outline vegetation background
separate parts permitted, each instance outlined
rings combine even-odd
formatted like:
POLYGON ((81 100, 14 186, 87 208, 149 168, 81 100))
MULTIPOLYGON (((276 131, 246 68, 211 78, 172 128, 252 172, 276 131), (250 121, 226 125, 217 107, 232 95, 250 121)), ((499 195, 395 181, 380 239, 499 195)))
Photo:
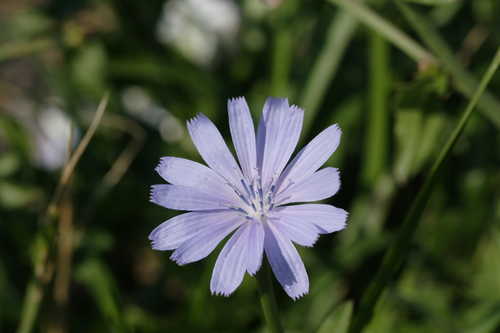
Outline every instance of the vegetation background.
MULTIPOLYGON (((163 181, 152 171, 161 156, 172 155, 200 160, 186 132, 185 121, 200 111, 211 117, 228 138, 226 99, 245 95, 257 120, 266 96, 284 96, 307 111, 301 146, 326 126, 337 122, 344 131, 340 147, 327 164, 341 169, 342 189, 330 202, 351 212, 346 231, 321 237, 314 248, 300 248, 311 279, 311 293, 295 303, 276 287, 281 316, 287 332, 345 332, 352 313, 381 264, 381 258, 397 234, 426 173, 454 127, 500 43, 500 2, 496 0, 327 0, 323 1, 275 0, 142 0, 1 0, 0 9, 0 332, 260 332, 264 330, 254 279, 247 276, 242 286, 229 298, 210 296, 209 279, 218 250, 206 260, 180 268, 168 259, 169 253, 151 251, 147 236, 153 228, 176 213, 149 203, 149 186, 163 181), (83 140, 93 118, 98 127, 72 173, 62 171, 70 155, 83 140), (95 110, 106 92, 111 97, 101 120, 95 110)), ((500 94, 500 76, 496 74, 443 168, 413 238, 408 238, 401 268, 384 282, 385 289, 365 332, 500 332, 500 94)))

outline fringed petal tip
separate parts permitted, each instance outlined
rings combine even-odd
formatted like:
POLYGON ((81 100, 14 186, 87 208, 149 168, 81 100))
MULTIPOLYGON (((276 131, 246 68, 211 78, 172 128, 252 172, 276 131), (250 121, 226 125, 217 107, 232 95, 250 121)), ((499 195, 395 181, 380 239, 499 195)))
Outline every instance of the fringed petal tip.
POLYGON ((238 97, 233 97, 228 99, 227 103, 228 107, 228 109, 231 104, 242 103, 246 103, 246 99, 242 96, 236 96, 238 97))
POLYGON ((326 128, 328 129, 330 128, 335 130, 341 133, 342 133, 342 131, 338 123, 335 123, 326 128))
POLYGON ((158 203, 157 190, 158 186, 160 186, 158 183, 157 185, 153 185, 150 187, 149 200, 151 202, 156 204, 160 204, 158 203))
POLYGON ((338 227, 334 230, 330 232, 337 232, 342 230, 346 228, 349 215, 349 213, 343 209, 337 208, 338 212, 338 227))
POLYGON ((295 112, 303 113, 304 111, 303 109, 296 105, 291 105, 289 108, 290 111, 295 112))
POLYGON ((306 291, 303 291, 297 294, 290 294, 290 293, 288 294, 290 298, 292 298, 293 301, 297 301, 298 300, 304 296, 308 294, 309 290, 304 290, 306 291))
POLYGON ((151 248, 154 250, 161 251, 165 251, 165 249, 161 248, 161 246, 157 241, 150 238, 151 242, 151 248))
POLYGON ((154 242, 156 238, 157 231, 156 227, 148 236, 148 240, 152 241, 152 247, 154 244, 154 242))
POLYGON ((201 123, 206 121, 211 122, 208 117, 204 114, 200 112, 198 112, 195 116, 191 118, 186 121, 188 128, 191 127, 195 127, 199 125, 201 123))
POLYGON ((229 292, 220 290, 217 290, 211 289, 211 294, 214 296, 218 296, 229 297, 232 293, 233 295, 234 290, 229 292))
POLYGON ((154 170, 158 175, 162 176, 162 170, 166 168, 167 166, 168 157, 161 157, 157 165, 154 170))
POLYGON ((304 244, 298 244, 305 247, 310 248, 314 247, 315 243, 317 242, 320 237, 320 236, 319 232, 318 234, 314 236, 314 237, 311 241, 310 243, 304 244))
POLYGON ((177 253, 175 251, 170 255, 169 259, 175 262, 177 265, 182 266, 187 264, 190 262, 184 262, 186 261, 182 260, 182 256, 177 253))

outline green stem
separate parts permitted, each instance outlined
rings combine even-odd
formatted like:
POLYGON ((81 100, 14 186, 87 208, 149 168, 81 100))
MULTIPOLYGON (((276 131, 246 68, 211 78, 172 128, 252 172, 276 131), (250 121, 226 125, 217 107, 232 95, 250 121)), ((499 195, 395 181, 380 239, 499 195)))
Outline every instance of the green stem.
POLYGON ((258 288, 260 296, 260 300, 262 311, 268 326, 270 332, 275 333, 283 333, 283 328, 279 316, 276 300, 273 287, 273 283, 270 268, 267 260, 263 260, 262 266, 260 270, 256 276, 258 284, 258 288))
POLYGON ((367 124, 367 132, 365 146, 365 154, 362 177, 364 185, 371 187, 382 173, 386 165, 388 153, 389 130, 389 115, 387 103, 390 88, 389 75, 389 45, 385 39, 377 32, 371 30, 370 37, 370 46, 368 55, 370 60, 369 101, 368 109, 369 113, 367 124))
POLYGON ((47 268, 47 262, 50 250, 50 244, 52 244, 53 235, 50 229, 50 224, 55 216, 48 216, 45 218, 47 223, 42 225, 42 230, 39 231, 35 237, 34 243, 33 256, 34 274, 29 282, 27 286, 20 318, 17 333, 30 333, 33 329, 36 319, 44 294, 44 288, 50 276, 49 271, 47 268))
POLYGON ((27 287, 24 303, 25 305, 22 310, 20 324, 17 330, 17 333, 29 333, 32 331, 34 324, 40 305, 43 295, 43 287, 39 281, 35 277, 29 283, 27 287))
POLYGON ((413 236, 428 200, 434 184, 445 161, 455 144, 465 126, 480 98, 497 69, 500 63, 500 47, 499 47, 488 69, 484 75, 478 88, 469 102, 453 132, 442 149, 429 172, 422 187, 413 203, 409 212, 404 221, 400 231, 383 258, 383 262, 374 278, 368 288, 363 294, 356 314, 353 318, 350 326, 349 333, 357 333, 362 331, 365 326, 372 318, 374 309, 381 294, 395 273, 399 268, 407 252, 413 236))

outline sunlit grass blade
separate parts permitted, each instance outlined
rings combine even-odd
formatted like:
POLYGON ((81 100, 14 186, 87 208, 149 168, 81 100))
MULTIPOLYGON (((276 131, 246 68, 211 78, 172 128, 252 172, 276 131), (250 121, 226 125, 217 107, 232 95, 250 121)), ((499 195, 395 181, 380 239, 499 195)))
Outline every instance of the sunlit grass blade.
POLYGON ((307 111, 305 114, 303 129, 305 133, 309 130, 312 122, 325 95, 329 84, 336 75, 340 63, 358 24, 355 18, 348 13, 342 10, 333 17, 328 29, 325 42, 306 82, 303 93, 300 98, 300 105, 307 111))
POLYGON ((461 116, 455 128, 433 164, 428 174, 422 187, 418 193, 412 204, 408 214, 404 220, 400 230, 384 257, 381 265, 377 273, 368 288, 363 294, 350 326, 349 333, 355 333, 360 332, 371 319, 373 315, 374 309, 381 294, 401 264, 406 255, 414 233, 418 225, 424 209, 429 199, 431 192, 439 174, 440 170, 463 130, 479 100, 500 64, 500 47, 496 53, 488 69, 484 75, 479 86, 461 116))
MULTIPOLYGON (((415 9, 400 1, 396 1, 397 6, 413 28, 426 45, 433 51, 438 58, 442 66, 452 75, 454 84, 458 91, 470 98, 474 94, 475 88, 478 84, 476 80, 466 71, 461 63, 457 59, 449 47, 437 31, 430 20, 415 9)), ((478 106, 481 112, 498 127, 500 127, 500 102, 491 94, 485 91, 479 101, 478 106)))
POLYGON ((418 63, 421 64, 427 64, 437 62, 433 55, 402 31, 368 7, 357 1, 347 0, 329 0, 331 3, 336 4, 347 11, 354 16, 360 21, 379 33, 399 48, 418 63))

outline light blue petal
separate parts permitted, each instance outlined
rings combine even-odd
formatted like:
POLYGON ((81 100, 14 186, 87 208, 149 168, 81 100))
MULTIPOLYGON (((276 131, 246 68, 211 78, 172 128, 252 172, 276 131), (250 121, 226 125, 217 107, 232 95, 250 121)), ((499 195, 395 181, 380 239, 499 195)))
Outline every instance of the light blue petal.
POLYGON ((241 284, 247 267, 248 253, 249 237, 250 223, 246 223, 237 230, 225 245, 218 257, 214 268, 210 284, 210 287, 212 294, 228 296, 241 284))
POLYGON ((247 262, 247 272, 251 275, 255 275, 261 266, 264 248, 264 244, 265 232, 262 223, 250 223, 249 237, 248 235, 249 242, 247 252, 248 259, 247 262))
POLYGON ((287 99, 268 98, 264 107, 263 116, 260 123, 257 141, 257 146, 258 162, 261 173, 261 180, 264 191, 268 190, 273 182, 277 182, 280 174, 286 165, 296 146, 299 139, 303 120, 303 110, 295 106, 289 107, 287 99))
POLYGON ((156 170, 161 177, 171 184, 192 187, 198 190, 219 196, 224 200, 236 203, 240 201, 240 199, 223 178, 222 178, 211 169, 202 164, 186 159, 174 157, 163 157, 155 170, 156 170))
POLYGON ((152 248, 156 250, 173 250, 179 247, 180 245, 194 237, 200 232, 204 232, 220 223, 233 223, 233 220, 240 219, 236 212, 229 210, 222 210, 220 211, 209 211, 191 212, 179 215, 176 216, 164 222, 154 229, 149 236, 149 238, 152 242, 152 248))
POLYGON ((303 263, 296 249, 289 239, 273 226, 271 222, 265 225, 265 241, 264 246, 266 255, 271 266, 275 276, 282 286, 285 291, 291 298, 295 300, 308 293, 309 287, 309 283, 308 276, 303 263))
POLYGON ((255 131, 253 122, 247 103, 243 97, 231 99, 228 102, 229 124, 232 138, 241 167, 245 176, 250 180, 254 179, 257 171, 257 165, 256 142, 255 131))
POLYGON ((272 213, 281 216, 286 221, 293 219, 304 224, 313 224, 317 227, 320 234, 330 233, 344 229, 346 225, 348 214, 345 210, 326 204, 305 204, 301 205, 284 206, 276 208, 272 213))
POLYGON ((234 234, 224 247, 218 257, 213 272, 211 280, 210 287, 212 294, 228 296, 240 285, 244 277, 245 270, 254 275, 260 267, 262 259, 264 238, 264 230, 261 222, 245 222, 234 234))
POLYGON ((242 192, 244 191, 241 182, 243 178, 240 168, 228 148, 216 126, 204 115, 200 113, 188 122, 187 127, 194 144, 202 157, 209 167, 213 170, 220 176, 228 181, 242 192))
POLYGON ((301 219, 294 216, 286 215, 282 215, 279 211, 275 211, 269 215, 271 217, 270 222, 286 237, 295 243, 301 245, 301 246, 312 247, 317 240, 319 236, 319 229, 313 224, 301 219))
POLYGON ((221 219, 212 223, 209 228, 200 229, 194 236, 183 243, 172 253, 170 259, 176 262, 177 264, 182 265, 198 261, 208 256, 223 239, 245 222, 245 219, 240 216, 233 216, 225 219, 221 219))
POLYGON ((232 206, 232 202, 223 200, 216 194, 203 192, 190 187, 180 185, 161 184, 151 186, 151 192, 150 201, 166 208, 178 210, 190 210, 194 211, 201 210, 207 210, 226 209, 232 206))
POLYGON ((290 184, 290 182, 297 183, 310 176, 322 166, 329 158, 337 148, 340 142, 341 132, 340 128, 335 124, 325 129, 306 145, 288 165, 281 176, 278 188, 279 193, 280 188, 284 188, 290 184))
POLYGON ((276 205, 282 205, 287 203, 300 202, 306 202, 322 200, 333 196, 340 189, 340 177, 337 169, 328 167, 320 170, 296 184, 291 185, 280 192, 276 195, 275 202, 276 205))

